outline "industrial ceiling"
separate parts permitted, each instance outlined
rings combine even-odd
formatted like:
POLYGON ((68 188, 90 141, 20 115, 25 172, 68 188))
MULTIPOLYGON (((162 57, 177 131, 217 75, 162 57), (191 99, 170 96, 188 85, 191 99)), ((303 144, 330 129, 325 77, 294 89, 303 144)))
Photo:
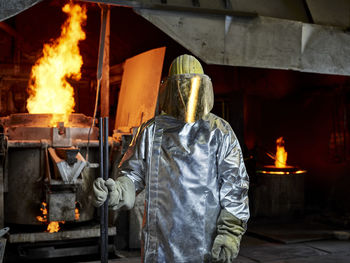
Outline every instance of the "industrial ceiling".
MULTIPOLYGON (((215 1, 207 0, 85 0, 89 2, 102 3, 118 6, 125 6, 133 8, 137 13, 152 23, 205 62, 211 64, 268 68, 290 69, 299 71, 343 75, 350 75, 350 31, 350 0, 265 0, 219 0, 215 1)), ((0 0, 0 22, 42 1, 37 0, 0 0)))

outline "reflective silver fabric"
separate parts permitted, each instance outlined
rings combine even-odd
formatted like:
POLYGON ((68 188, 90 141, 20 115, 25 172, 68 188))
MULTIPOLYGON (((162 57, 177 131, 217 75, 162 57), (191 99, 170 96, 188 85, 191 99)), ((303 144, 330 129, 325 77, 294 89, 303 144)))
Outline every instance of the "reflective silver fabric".
POLYGON ((203 118, 193 123, 186 123, 168 115, 158 116, 141 126, 124 157, 119 168, 119 175, 126 175, 134 182, 137 192, 146 186, 146 199, 143 232, 143 252, 144 262, 210 262, 211 257, 210 253, 216 233, 216 222, 221 209, 224 208, 245 223, 249 217, 248 198, 247 194, 249 183, 240 147, 237 139, 228 123, 215 115, 210 113, 203 118))
POLYGON ((169 115, 173 116, 178 119, 190 123, 192 123, 202 118, 210 112, 213 107, 214 99, 212 83, 209 77, 204 74, 179 74, 168 77, 163 83, 160 88, 159 97, 159 103, 160 109, 169 115))

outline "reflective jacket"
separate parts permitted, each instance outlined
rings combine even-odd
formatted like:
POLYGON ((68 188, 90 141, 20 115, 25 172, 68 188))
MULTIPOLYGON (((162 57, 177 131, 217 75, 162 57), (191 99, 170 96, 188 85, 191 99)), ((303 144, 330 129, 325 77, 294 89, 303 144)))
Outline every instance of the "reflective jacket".
POLYGON ((146 187, 145 208, 143 231, 143 262, 210 262, 212 244, 216 234, 216 222, 221 209, 224 208, 245 223, 249 219, 248 194, 249 183, 239 143, 229 124, 224 120, 211 113, 193 123, 186 123, 168 115, 157 116, 141 126, 133 140, 119 167, 119 174, 128 176, 134 183, 137 192, 146 187))

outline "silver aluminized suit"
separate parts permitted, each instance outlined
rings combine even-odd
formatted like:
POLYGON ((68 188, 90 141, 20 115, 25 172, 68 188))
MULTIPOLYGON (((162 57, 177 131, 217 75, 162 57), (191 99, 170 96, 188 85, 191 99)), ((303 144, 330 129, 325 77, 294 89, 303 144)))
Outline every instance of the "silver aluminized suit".
POLYGON ((239 143, 229 124, 224 120, 210 113, 192 123, 187 123, 168 115, 157 116, 141 126, 133 140, 119 167, 119 175, 128 177, 134 182, 137 192, 146 187, 146 194, 143 230, 143 262, 211 262, 211 250, 216 233, 216 223, 221 209, 225 209, 246 224, 249 217, 248 198, 248 191, 249 183, 239 143))

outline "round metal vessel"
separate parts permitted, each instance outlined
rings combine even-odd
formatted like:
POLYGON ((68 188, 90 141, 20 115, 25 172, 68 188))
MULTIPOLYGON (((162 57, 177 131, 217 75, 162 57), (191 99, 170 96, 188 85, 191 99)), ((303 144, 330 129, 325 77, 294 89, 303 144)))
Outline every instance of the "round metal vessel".
POLYGON ((251 188, 251 197, 252 201, 251 210, 253 216, 276 217, 288 217, 303 214, 304 206, 304 182, 307 171, 299 169, 295 167, 277 168, 273 166, 265 166, 261 169, 257 170, 257 182, 255 186, 251 188))

